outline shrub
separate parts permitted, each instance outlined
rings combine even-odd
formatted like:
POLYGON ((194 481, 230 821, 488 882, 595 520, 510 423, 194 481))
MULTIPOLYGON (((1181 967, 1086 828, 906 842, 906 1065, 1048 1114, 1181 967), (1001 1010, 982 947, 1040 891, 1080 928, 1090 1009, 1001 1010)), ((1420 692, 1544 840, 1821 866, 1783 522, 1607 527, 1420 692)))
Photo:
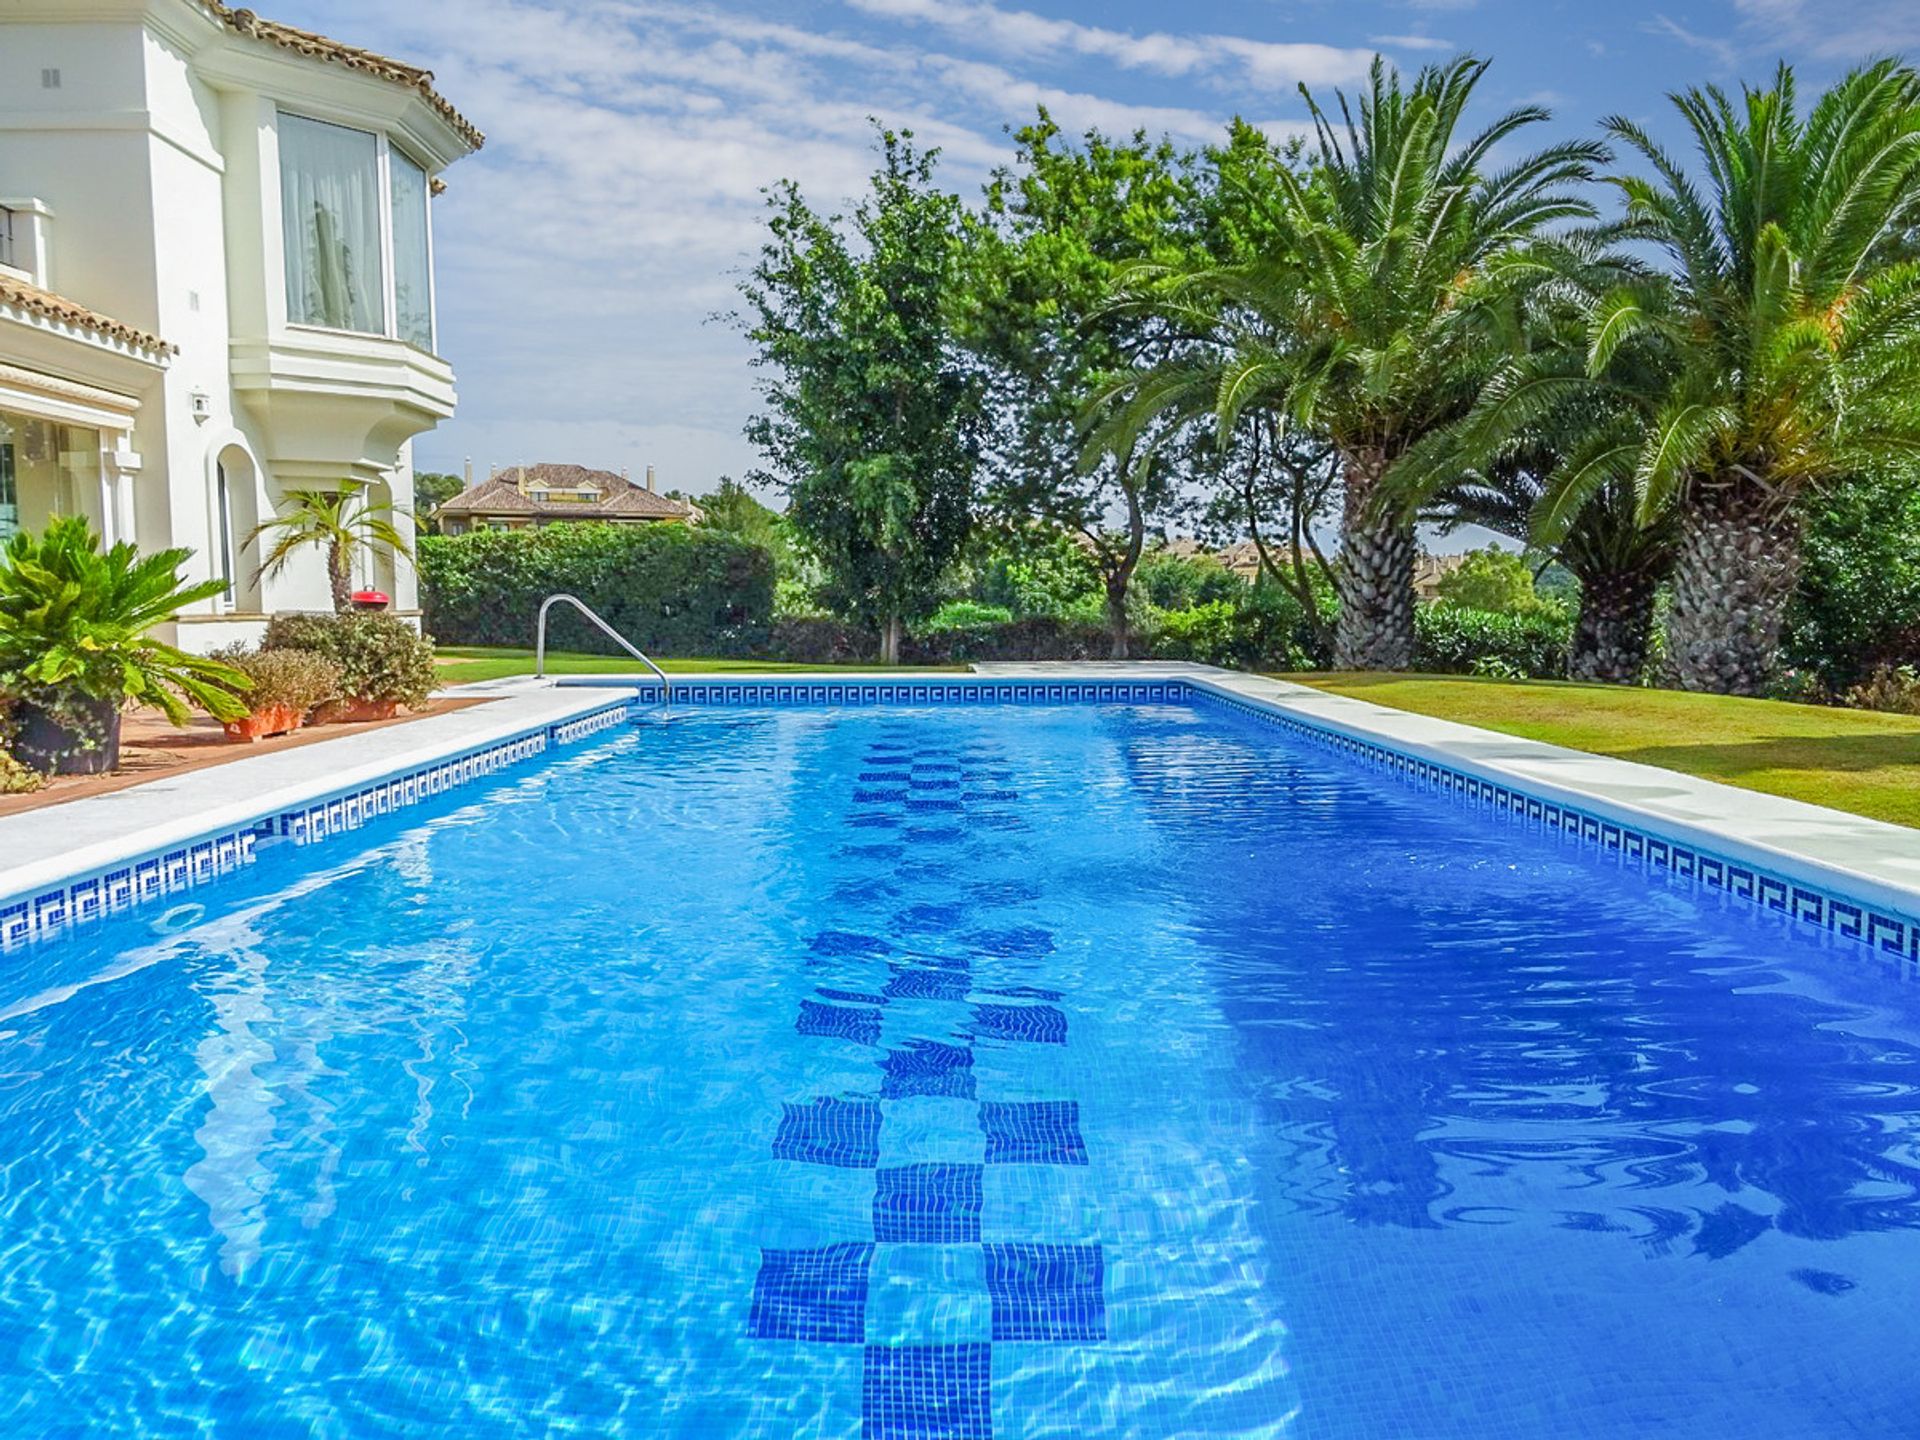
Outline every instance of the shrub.
MULTIPOLYGON (((664 655, 749 655, 765 645, 774 611, 774 562, 766 550, 733 535, 678 525, 623 526, 600 523, 567 523, 520 531, 481 531, 454 537, 423 537, 418 549, 423 604, 429 629, 445 643, 528 646, 533 643, 537 608, 553 592, 572 593, 643 650, 664 655)), ((615 655, 619 647, 563 606, 552 613, 549 645, 615 655)))
POLYGON ((811 587, 801 580, 783 575, 775 583, 772 615, 775 621, 787 618, 817 618, 830 614, 811 587))
POLYGON ((954 600, 944 604, 924 621, 915 627, 918 634, 927 635, 947 631, 1010 623, 1015 618, 1010 608, 965 600, 954 600))
POLYGON ((1538 594, 1531 568, 1523 556, 1493 546, 1467 552, 1459 566, 1443 576, 1437 584, 1438 599, 1461 608, 1506 615, 1532 615, 1555 603, 1538 594))
POLYGON ((39 789, 44 783, 45 777, 19 760, 12 752, 14 729, 11 706, 0 696, 0 794, 26 793, 39 789))
POLYGON ((1811 495, 1804 568, 1786 622, 1782 656, 1789 666, 1815 672, 1828 690, 1839 694, 1870 679, 1881 667, 1920 663, 1920 487, 1910 469, 1828 488, 1811 495))
POLYGON ((263 651, 297 650, 316 653, 335 663, 340 672, 339 689, 345 699, 377 704, 394 703, 417 709, 426 703, 437 683, 433 644, 400 618, 378 612, 352 612, 343 614, 283 614, 271 619, 261 645, 263 651))
POLYGON ((1132 585, 1153 608, 1165 611, 1183 611, 1218 603, 1236 604, 1248 590, 1247 582, 1209 555, 1182 556, 1161 549, 1143 557, 1133 576, 1132 585))
POLYGON ((246 698, 255 713, 272 706, 287 706, 304 714, 324 702, 342 697, 344 676, 341 664, 319 651, 293 648, 257 649, 235 645, 214 653, 215 657, 248 677, 253 684, 246 698))
POLYGON ((1149 625, 1148 650, 1154 658, 1190 661, 1252 671, 1283 671, 1315 668, 1314 640, 1303 609, 1294 598, 1274 585, 1244 587, 1238 603, 1218 601, 1184 610, 1154 611, 1149 625))
POLYGON ((1112 642, 1105 625, 1034 615, 1024 619, 918 634, 909 638, 902 657, 912 663, 957 664, 1004 660, 1091 660, 1108 658, 1112 642))
POLYGON ((822 664, 845 663, 874 658, 878 650, 877 637, 855 625, 826 614, 777 618, 773 623, 758 658, 802 664, 822 664))
POLYGON ((1859 708, 1909 715, 1920 715, 1920 671, 1911 665, 1889 666, 1877 668, 1867 681, 1849 690, 1846 698, 1849 705, 1859 708))
POLYGON ((1223 600, 1201 605, 1161 611, 1153 617, 1154 629, 1148 640, 1149 653, 1156 659, 1185 660, 1237 669, 1241 658, 1238 631, 1239 614, 1233 605, 1223 600))
POLYGON ((1104 586, 1093 556, 1072 532, 1040 525, 1031 525, 1005 531, 983 529, 976 534, 968 564, 974 576, 971 598, 1010 610, 1015 618, 1046 616, 1058 618, 1096 616, 1104 603, 1104 586))
POLYGON ((1567 653, 1572 639, 1573 619, 1554 608, 1527 615, 1500 614, 1439 601, 1416 608, 1416 668, 1439 673, 1479 673, 1476 664, 1499 662, 1503 673, 1519 678, 1564 678, 1567 670, 1567 653))

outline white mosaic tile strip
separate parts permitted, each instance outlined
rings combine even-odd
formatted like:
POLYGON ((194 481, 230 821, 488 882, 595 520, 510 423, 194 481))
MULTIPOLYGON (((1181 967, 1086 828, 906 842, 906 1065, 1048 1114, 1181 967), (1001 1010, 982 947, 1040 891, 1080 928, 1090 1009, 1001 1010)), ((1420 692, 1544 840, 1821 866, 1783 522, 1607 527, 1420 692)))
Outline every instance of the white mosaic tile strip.
POLYGON ((534 758, 553 746, 566 745, 627 722, 632 704, 625 698, 580 718, 542 728, 472 752, 389 777, 373 785, 290 810, 262 816, 243 829, 210 836, 106 872, 79 877, 0 908, 0 952, 56 938, 72 927, 199 886, 251 863, 262 840, 285 839, 304 846, 357 828, 379 817, 534 758))

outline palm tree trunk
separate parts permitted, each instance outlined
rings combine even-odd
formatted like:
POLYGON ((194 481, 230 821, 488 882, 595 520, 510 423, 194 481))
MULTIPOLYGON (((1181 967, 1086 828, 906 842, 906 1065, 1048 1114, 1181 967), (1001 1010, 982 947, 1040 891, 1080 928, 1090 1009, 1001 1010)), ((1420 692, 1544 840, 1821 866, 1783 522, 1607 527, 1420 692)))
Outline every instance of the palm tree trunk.
POLYGON ((1374 505, 1379 479, 1388 465, 1388 456, 1378 448, 1346 452, 1341 554, 1338 563, 1337 586, 1341 602, 1335 628, 1334 667, 1343 670, 1405 670, 1412 666, 1414 649, 1413 574, 1416 545, 1412 522, 1374 505))
POLYGON ((337 614, 344 614, 352 610, 352 590, 349 559, 344 548, 337 540, 328 546, 328 568, 334 609, 337 614))
POLYGON ((1597 683, 1635 684, 1645 669, 1652 631, 1657 585, 1652 572, 1641 570, 1582 573, 1580 607, 1569 658, 1569 674, 1572 679, 1597 683))
MULTIPOLYGON (((1127 528, 1124 548, 1116 555, 1107 550, 1104 571, 1106 611, 1110 638, 1110 659, 1120 661, 1130 659, 1130 631, 1127 610, 1127 600, 1131 582, 1143 553, 1145 534, 1144 515, 1137 485, 1123 481, 1121 488, 1127 505, 1127 528)), ((1123 475, 1130 473, 1130 467, 1123 466, 1123 475)))
POLYGON ((1785 610, 1797 584, 1802 560, 1802 527, 1789 498, 1745 475, 1695 487, 1683 513, 1668 635, 1668 665, 1673 682, 1687 690, 1752 696, 1764 693, 1776 667, 1785 610))

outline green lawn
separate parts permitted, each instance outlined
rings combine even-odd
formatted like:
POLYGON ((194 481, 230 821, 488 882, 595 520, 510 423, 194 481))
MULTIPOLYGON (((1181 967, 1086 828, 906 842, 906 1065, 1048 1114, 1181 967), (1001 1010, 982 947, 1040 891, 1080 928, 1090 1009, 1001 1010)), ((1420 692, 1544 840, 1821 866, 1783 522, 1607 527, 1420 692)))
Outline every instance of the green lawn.
MULTIPOLYGON (((452 685, 534 673, 533 649, 443 646, 437 648, 442 683, 452 685)), ((759 673, 830 673, 846 669, 879 670, 880 665, 812 665, 698 657, 660 660, 661 668, 670 673, 754 672, 759 673)), ((627 674, 645 669, 629 657, 549 651, 547 657, 548 674, 627 674)), ((924 669, 962 669, 966 667, 898 667, 924 669)))
POLYGON ((1653 765, 1910 826, 1920 826, 1920 717, 1645 689, 1552 682, 1513 683, 1468 677, 1340 673, 1277 677, 1399 708, 1573 748, 1653 765))

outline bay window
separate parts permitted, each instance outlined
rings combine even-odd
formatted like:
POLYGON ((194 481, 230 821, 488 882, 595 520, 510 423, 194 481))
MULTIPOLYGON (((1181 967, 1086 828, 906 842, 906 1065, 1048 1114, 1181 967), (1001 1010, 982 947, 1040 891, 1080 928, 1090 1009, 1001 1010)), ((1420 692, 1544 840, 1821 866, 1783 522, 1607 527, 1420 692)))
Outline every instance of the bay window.
POLYGON ((287 312, 290 323, 397 337, 430 352, 434 348, 427 178, 425 170, 377 134, 282 112, 278 119, 287 312))

